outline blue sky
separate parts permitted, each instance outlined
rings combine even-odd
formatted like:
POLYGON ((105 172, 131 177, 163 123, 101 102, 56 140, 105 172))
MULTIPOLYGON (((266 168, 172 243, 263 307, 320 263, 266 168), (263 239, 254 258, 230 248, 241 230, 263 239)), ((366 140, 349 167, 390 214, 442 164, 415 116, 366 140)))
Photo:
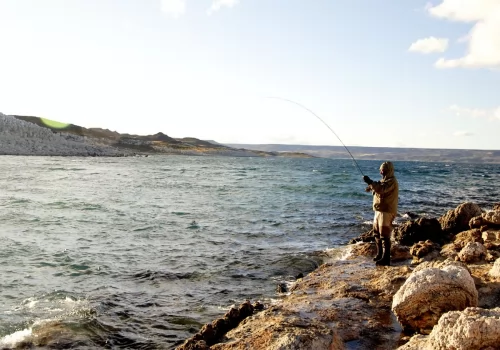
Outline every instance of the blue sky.
POLYGON ((101 127, 128 133, 149 134, 161 131, 173 137, 194 137, 222 142, 339 145, 339 141, 319 120, 296 105, 267 97, 274 96, 293 100, 314 111, 338 134, 346 145, 442 148, 500 149, 500 0, 436 0, 432 1, 398 0, 167 0, 0 0, 0 111, 6 114, 34 115, 89 127, 101 127))

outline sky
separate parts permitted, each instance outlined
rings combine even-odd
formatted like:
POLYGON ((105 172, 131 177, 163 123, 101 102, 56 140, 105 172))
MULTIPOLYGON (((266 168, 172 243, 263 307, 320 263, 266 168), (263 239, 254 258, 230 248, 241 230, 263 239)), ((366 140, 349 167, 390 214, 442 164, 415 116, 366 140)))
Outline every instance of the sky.
POLYGON ((500 0, 126 0, 0 0, 0 112, 5 114, 32 115, 88 127, 101 127, 124 133, 151 134, 162 132, 172 137, 193 137, 225 143, 266 143, 328 145, 369 146, 425 148, 500 149, 500 0))

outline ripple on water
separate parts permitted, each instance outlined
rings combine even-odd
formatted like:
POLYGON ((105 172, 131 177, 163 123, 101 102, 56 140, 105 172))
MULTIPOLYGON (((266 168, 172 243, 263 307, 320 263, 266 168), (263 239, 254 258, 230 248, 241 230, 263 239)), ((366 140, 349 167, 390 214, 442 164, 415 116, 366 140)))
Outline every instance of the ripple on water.
MULTIPOLYGON (((294 281, 295 277, 312 270, 330 256, 327 250, 361 233, 372 218, 371 195, 365 193, 351 161, 324 159, 258 159, 168 156, 164 157, 109 159, 59 158, 6 158, 2 160, 0 231, 3 246, 0 250, 0 271, 2 279, 3 316, 0 320, 0 338, 30 329, 55 335, 68 348, 172 348, 197 331, 201 325, 221 316, 227 308, 248 298, 263 301, 278 297, 275 290, 277 283, 294 281), (38 328, 33 324, 34 319, 58 321, 38 328)), ((500 197, 496 179, 500 174, 500 166, 476 165, 473 171, 465 166, 398 162, 397 173, 400 184, 400 210, 419 214, 440 215, 464 201, 473 200, 489 206, 500 197)), ((361 167, 376 176, 379 162, 361 161, 361 167)))

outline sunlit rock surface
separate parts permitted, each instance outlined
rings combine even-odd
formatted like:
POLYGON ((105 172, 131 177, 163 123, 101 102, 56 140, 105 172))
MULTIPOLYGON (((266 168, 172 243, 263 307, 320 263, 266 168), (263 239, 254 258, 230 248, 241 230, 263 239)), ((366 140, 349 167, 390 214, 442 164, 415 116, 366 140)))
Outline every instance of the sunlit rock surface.
POLYGON ((454 265, 449 265, 440 269, 431 267, 416 271, 414 271, 394 297, 392 305, 392 309, 396 315, 400 323, 407 329, 417 330, 422 333, 429 333, 432 328, 438 321, 442 314, 451 310, 461 310, 471 306, 477 306, 478 300, 478 294, 471 276, 469 272, 464 268, 454 265))
POLYGON ((449 211, 439 219, 441 226, 443 231, 453 234, 468 230, 470 228, 469 223, 471 219, 482 214, 481 208, 477 204, 473 203, 463 203, 456 208, 449 211))
POLYGON ((400 350, 482 350, 490 349, 492 350, 500 348, 500 308, 486 309, 472 307, 461 311, 452 311, 444 314, 428 336, 418 336, 414 337, 406 344, 398 349, 400 350))

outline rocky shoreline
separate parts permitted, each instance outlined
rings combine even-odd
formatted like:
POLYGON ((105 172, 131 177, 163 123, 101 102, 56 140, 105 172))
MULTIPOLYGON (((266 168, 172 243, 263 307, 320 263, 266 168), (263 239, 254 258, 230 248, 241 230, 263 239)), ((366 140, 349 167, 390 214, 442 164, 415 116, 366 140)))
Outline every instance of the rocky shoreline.
POLYGON ((349 254, 345 259, 327 262, 311 273, 297 280, 287 296, 275 305, 264 305, 247 303, 232 309, 223 317, 204 326, 200 331, 176 349, 180 350, 295 349, 390 349, 413 350, 421 349, 486 350, 500 349, 500 204, 484 209, 473 203, 465 203, 437 218, 414 218, 396 227, 393 236, 391 267, 376 267, 371 259, 375 250, 372 235, 368 232, 353 240, 345 248, 349 254))

